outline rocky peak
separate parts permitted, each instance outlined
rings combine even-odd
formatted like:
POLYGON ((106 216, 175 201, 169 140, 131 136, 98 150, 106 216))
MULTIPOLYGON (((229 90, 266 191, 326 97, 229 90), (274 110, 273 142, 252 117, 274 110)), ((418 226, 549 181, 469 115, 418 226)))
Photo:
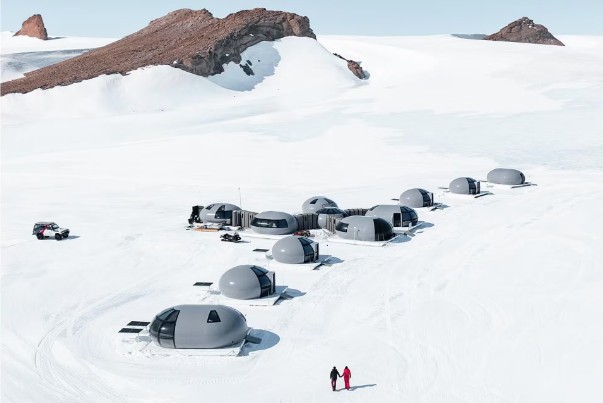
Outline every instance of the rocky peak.
POLYGON ((563 46, 565 45, 552 35, 547 28, 542 25, 533 23, 535 22, 527 17, 523 17, 509 24, 496 33, 485 37, 484 40, 501 41, 540 44, 563 46))
POLYGON ((149 29, 154 29, 167 26, 174 24, 180 24, 186 21, 190 24, 201 24, 214 18, 212 13, 205 9, 200 10, 180 9, 171 12, 160 18, 153 20, 149 23, 148 27, 142 30, 149 29))
POLYGON ((34 15, 25 20, 22 24, 22 28, 13 36, 28 36, 38 38, 44 40, 48 39, 47 31, 44 24, 41 14, 34 14, 34 15))
MULTIPOLYGON (((288 36, 295 36, 316 38, 311 28, 308 17, 281 11, 270 11, 262 8, 236 12, 223 18, 215 18, 209 11, 184 9, 174 11, 160 18, 154 20, 146 27, 111 44, 85 53, 77 57, 27 73, 24 78, 3 83, 0 89, 2 95, 15 92, 24 93, 40 88, 48 89, 56 86, 67 85, 96 77, 105 74, 124 74, 142 67, 154 65, 169 65, 202 76, 214 75, 224 72, 223 65, 232 62, 241 63, 241 53, 249 47, 263 41, 272 41, 288 36)), ((252 74, 251 66, 241 66, 248 74, 252 74)))

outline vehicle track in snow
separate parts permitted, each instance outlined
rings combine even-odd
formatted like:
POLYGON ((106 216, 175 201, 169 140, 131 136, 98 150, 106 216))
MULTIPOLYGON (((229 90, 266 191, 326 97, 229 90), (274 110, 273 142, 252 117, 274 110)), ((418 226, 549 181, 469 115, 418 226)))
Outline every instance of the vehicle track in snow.
MULTIPOLYGON (((81 303, 79 307, 67 313, 62 313, 60 318, 54 320, 54 326, 42 337, 34 354, 35 367, 44 383, 52 392, 54 396, 60 396, 62 401, 82 402, 91 400, 121 402, 123 398, 107 381, 96 374, 101 369, 100 365, 108 359, 102 356, 105 350, 97 350, 98 346, 91 346, 85 338, 90 333, 103 332, 107 329, 94 329, 95 323, 105 314, 128 303, 144 297, 148 297, 147 288, 165 275, 162 271, 113 292, 91 303, 81 303), (65 342, 65 347, 69 346, 66 351, 73 356, 77 356, 76 365, 68 365, 54 353, 61 341, 65 342)), ((122 249, 116 253, 123 253, 123 248, 128 249, 134 247, 132 243, 144 234, 139 234, 133 237, 127 236, 121 244, 122 249)), ((188 269, 193 258, 191 257, 176 269, 170 268, 173 273, 188 269)), ((143 265, 143 260, 134 253, 135 266, 143 265)))

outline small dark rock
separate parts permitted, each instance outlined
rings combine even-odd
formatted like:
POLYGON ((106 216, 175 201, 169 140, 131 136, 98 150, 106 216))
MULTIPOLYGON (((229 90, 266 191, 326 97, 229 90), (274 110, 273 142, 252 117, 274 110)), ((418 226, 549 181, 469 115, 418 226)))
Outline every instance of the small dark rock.
POLYGON ((368 77, 366 73, 362 68, 360 65, 360 63, 352 60, 349 60, 340 55, 336 53, 334 53, 335 56, 347 62, 347 66, 350 71, 358 78, 361 79, 365 79, 368 77))
POLYGON ((250 66, 247 64, 239 64, 239 65, 245 73, 249 76, 254 75, 254 73, 250 66))

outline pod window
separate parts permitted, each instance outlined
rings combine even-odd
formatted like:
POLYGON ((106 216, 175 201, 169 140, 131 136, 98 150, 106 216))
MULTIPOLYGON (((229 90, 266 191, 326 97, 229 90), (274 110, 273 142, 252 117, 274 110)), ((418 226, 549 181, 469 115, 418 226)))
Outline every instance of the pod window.
POLYGON ((209 313, 207 321, 207 323, 214 323, 221 322, 220 318, 216 310, 211 310, 209 313))

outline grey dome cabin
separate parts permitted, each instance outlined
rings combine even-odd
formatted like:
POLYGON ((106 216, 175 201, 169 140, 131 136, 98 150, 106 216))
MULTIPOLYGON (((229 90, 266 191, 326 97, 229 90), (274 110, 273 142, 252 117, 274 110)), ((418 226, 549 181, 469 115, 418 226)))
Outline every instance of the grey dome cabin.
POLYGON ((315 262, 319 260, 319 244, 307 238, 299 236, 289 236, 283 238, 276 242, 272 248, 272 256, 277 262, 291 264, 301 264, 315 262))
POLYGON ((384 219, 394 227, 409 227, 417 225, 418 221, 418 214, 411 208, 406 206, 396 205, 377 205, 368 210, 365 215, 367 217, 376 217, 384 219))
POLYGON ((489 172, 487 176, 487 181, 490 183, 515 186, 513 185, 521 185, 525 183, 525 175, 520 171, 515 169, 503 168, 496 168, 489 172))
POLYGON ((334 201, 326 197, 322 196, 315 196, 306 200, 302 205, 302 212, 305 214, 310 213, 314 213, 323 208, 332 207, 337 208, 338 206, 334 201))
POLYGON ((179 305, 165 310, 156 316, 150 326, 149 332, 152 340, 160 347, 182 349, 214 349, 236 345, 244 340, 249 330, 244 316, 238 311, 230 307, 219 305, 179 305))
POLYGON ((319 215, 317 221, 319 228, 326 229, 327 227, 327 221, 329 217, 333 217, 341 219, 346 217, 349 215, 345 211, 335 207, 328 207, 317 210, 315 213, 319 215))
POLYGON ((472 178, 468 177, 462 177, 455 179, 450 183, 449 187, 449 191, 452 193, 459 194, 476 195, 480 193, 480 182, 472 178))
POLYGON ((413 188, 405 191, 400 195, 399 200, 399 204, 413 208, 417 208, 430 207, 434 205, 434 197, 432 193, 420 188, 413 188))
POLYGON ((385 241, 394 237, 393 229, 391 224, 382 218, 361 216, 349 216, 338 222, 336 226, 336 234, 342 238, 346 239, 364 241, 385 241))
POLYGON ((275 293, 275 273, 254 265, 240 265, 232 268, 225 272, 221 277, 219 281, 219 289, 224 296, 235 299, 244 300, 266 297, 275 293))
POLYGON ((257 214, 250 224, 251 229, 255 232, 260 234, 277 235, 286 235, 294 233, 298 227, 298 223, 295 217, 288 213, 272 211, 268 211, 257 214))
POLYGON ((242 209, 234 204, 222 203, 215 203, 207 206, 202 209, 199 213, 199 217, 202 222, 209 223, 214 223, 231 224, 233 211, 240 210, 242 209))

